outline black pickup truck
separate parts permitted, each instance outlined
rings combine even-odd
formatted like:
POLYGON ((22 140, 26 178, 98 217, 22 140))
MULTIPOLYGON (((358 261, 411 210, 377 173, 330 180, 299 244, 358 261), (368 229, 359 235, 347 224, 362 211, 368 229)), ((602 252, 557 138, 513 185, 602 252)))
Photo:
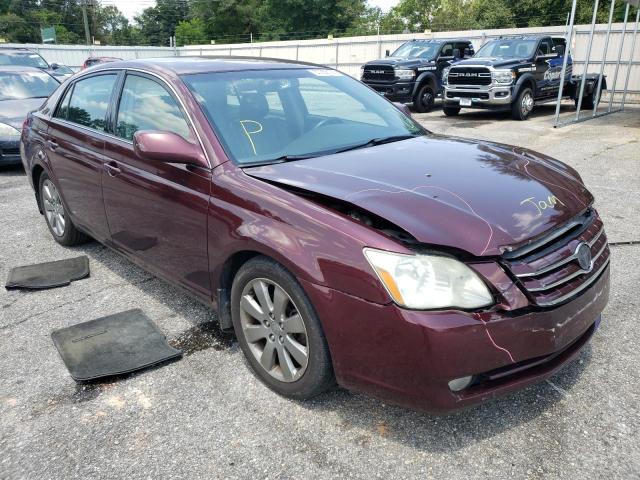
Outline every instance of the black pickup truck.
MULTIPOLYGON (((514 119, 526 120, 537 104, 556 101, 560 84, 566 43, 564 38, 537 35, 495 39, 483 44, 473 58, 460 61, 443 72, 443 81, 445 88, 443 107, 444 113, 448 116, 458 115, 462 108, 473 108, 497 110, 510 110, 514 119)), ((574 99, 577 106, 582 76, 572 75, 573 59, 569 56, 564 80, 563 97, 574 99)), ((598 75, 587 75, 582 103, 582 108, 593 108, 597 96, 598 75)), ((601 91, 606 89, 606 78, 602 78, 601 91)))
POLYGON ((368 85, 392 101, 403 103, 412 103, 414 108, 418 112, 427 112, 432 108, 436 97, 443 93, 442 82, 442 72, 445 68, 462 59, 471 57, 474 52, 472 42, 462 39, 430 39, 425 40, 412 40, 402 44, 390 57, 387 50, 387 58, 371 61, 361 67, 361 81, 368 85))

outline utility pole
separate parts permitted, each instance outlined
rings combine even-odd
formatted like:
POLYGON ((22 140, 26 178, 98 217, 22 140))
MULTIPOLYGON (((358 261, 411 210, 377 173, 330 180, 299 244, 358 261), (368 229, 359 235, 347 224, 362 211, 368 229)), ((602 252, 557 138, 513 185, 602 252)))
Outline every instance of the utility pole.
POLYGON ((89 45, 91 44, 91 39, 90 35, 88 19, 87 12, 87 1, 89 0, 83 0, 82 4, 82 8, 84 27, 85 30, 86 44, 89 45))

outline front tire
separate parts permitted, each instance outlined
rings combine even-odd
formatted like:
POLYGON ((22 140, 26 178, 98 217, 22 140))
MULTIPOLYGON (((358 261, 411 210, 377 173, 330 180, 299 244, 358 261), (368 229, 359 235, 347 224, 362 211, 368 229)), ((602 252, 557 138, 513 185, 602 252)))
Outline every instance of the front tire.
POLYGON ((69 217, 66 211, 57 187, 50 178, 47 173, 42 173, 39 180, 39 198, 41 210, 43 211, 48 228, 55 241, 64 246, 75 246, 86 242, 89 238, 77 229, 69 217))
POLYGON ((425 84, 419 88, 414 98, 413 103, 414 108, 416 112, 421 113, 426 113, 432 110, 435 101, 435 93, 433 89, 429 84, 425 84))
POLYGON ((294 399, 309 399, 331 388, 335 383, 329 350, 320 322, 310 301, 295 277, 282 266, 273 260, 260 255, 250 260, 241 267, 234 279, 231 292, 233 326, 241 348, 254 374, 271 389, 280 394, 294 399))
POLYGON ((528 87, 523 87, 520 91, 515 101, 512 105, 512 119, 523 121, 528 119, 534 107, 534 98, 532 89, 528 87))
POLYGON ((456 107, 448 106, 444 105, 446 106, 443 106, 443 111, 445 115, 449 117, 458 116, 461 110, 461 108, 460 107, 456 107))

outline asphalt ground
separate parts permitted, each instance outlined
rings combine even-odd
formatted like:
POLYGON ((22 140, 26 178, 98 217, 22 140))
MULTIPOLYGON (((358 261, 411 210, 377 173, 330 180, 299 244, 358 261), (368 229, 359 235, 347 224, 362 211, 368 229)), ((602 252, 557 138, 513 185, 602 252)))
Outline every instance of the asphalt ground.
MULTIPOLYGON (((4 281, 10 267, 88 254, 91 262, 91 277, 63 288, 38 292, 0 291, 0 479, 128 478, 369 478, 640 478, 640 384, 639 323, 640 245, 612 246, 612 294, 600 328, 576 361, 546 382, 482 406, 450 416, 436 417, 390 405, 372 398, 338 389, 308 402, 289 401, 273 393, 256 380, 248 370, 236 342, 216 328, 212 312, 178 290, 153 277, 97 243, 66 249, 52 241, 21 169, 0 169, 0 279, 4 281), (186 351, 183 359, 157 368, 104 383, 81 385, 72 381, 49 337, 53 330, 131 308, 143 308, 173 343, 186 351)), ((449 119, 436 112, 415 117, 432 131, 520 145, 552 155, 576 167, 596 197, 611 243, 640 241, 637 215, 640 210, 640 108, 630 108, 626 112, 560 129, 551 128, 552 107, 543 107, 528 122, 513 122, 507 115, 473 112, 449 119)))

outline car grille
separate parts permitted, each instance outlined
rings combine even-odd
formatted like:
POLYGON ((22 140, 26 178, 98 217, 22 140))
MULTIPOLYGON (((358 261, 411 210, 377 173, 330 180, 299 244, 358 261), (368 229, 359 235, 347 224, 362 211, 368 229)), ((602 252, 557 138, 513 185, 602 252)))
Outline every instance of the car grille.
POLYGON ((554 306, 569 300, 586 289, 597 280, 609 264, 610 254, 607 239, 602 221, 594 210, 590 209, 588 211, 542 238, 503 256, 503 262, 516 278, 518 283, 535 305, 542 307, 554 306), (591 255, 591 261, 584 269, 580 264, 579 249, 585 243, 591 255))
POLYGON ((459 92, 454 90, 447 92, 447 98, 477 98, 485 100, 489 99, 489 93, 473 92, 459 92))
POLYGON ((395 75, 393 67, 386 65, 365 65, 363 73, 362 80, 381 81, 392 81, 395 79, 395 75))
POLYGON ((19 152, 19 147, 14 147, 16 148, 4 148, 0 149, 0 156, 5 155, 7 156, 12 155, 19 155, 20 151, 19 152))
POLYGON ((489 69, 485 67, 452 67, 449 72, 448 77, 448 83, 452 85, 481 85, 485 86, 491 84, 491 73, 489 69))

